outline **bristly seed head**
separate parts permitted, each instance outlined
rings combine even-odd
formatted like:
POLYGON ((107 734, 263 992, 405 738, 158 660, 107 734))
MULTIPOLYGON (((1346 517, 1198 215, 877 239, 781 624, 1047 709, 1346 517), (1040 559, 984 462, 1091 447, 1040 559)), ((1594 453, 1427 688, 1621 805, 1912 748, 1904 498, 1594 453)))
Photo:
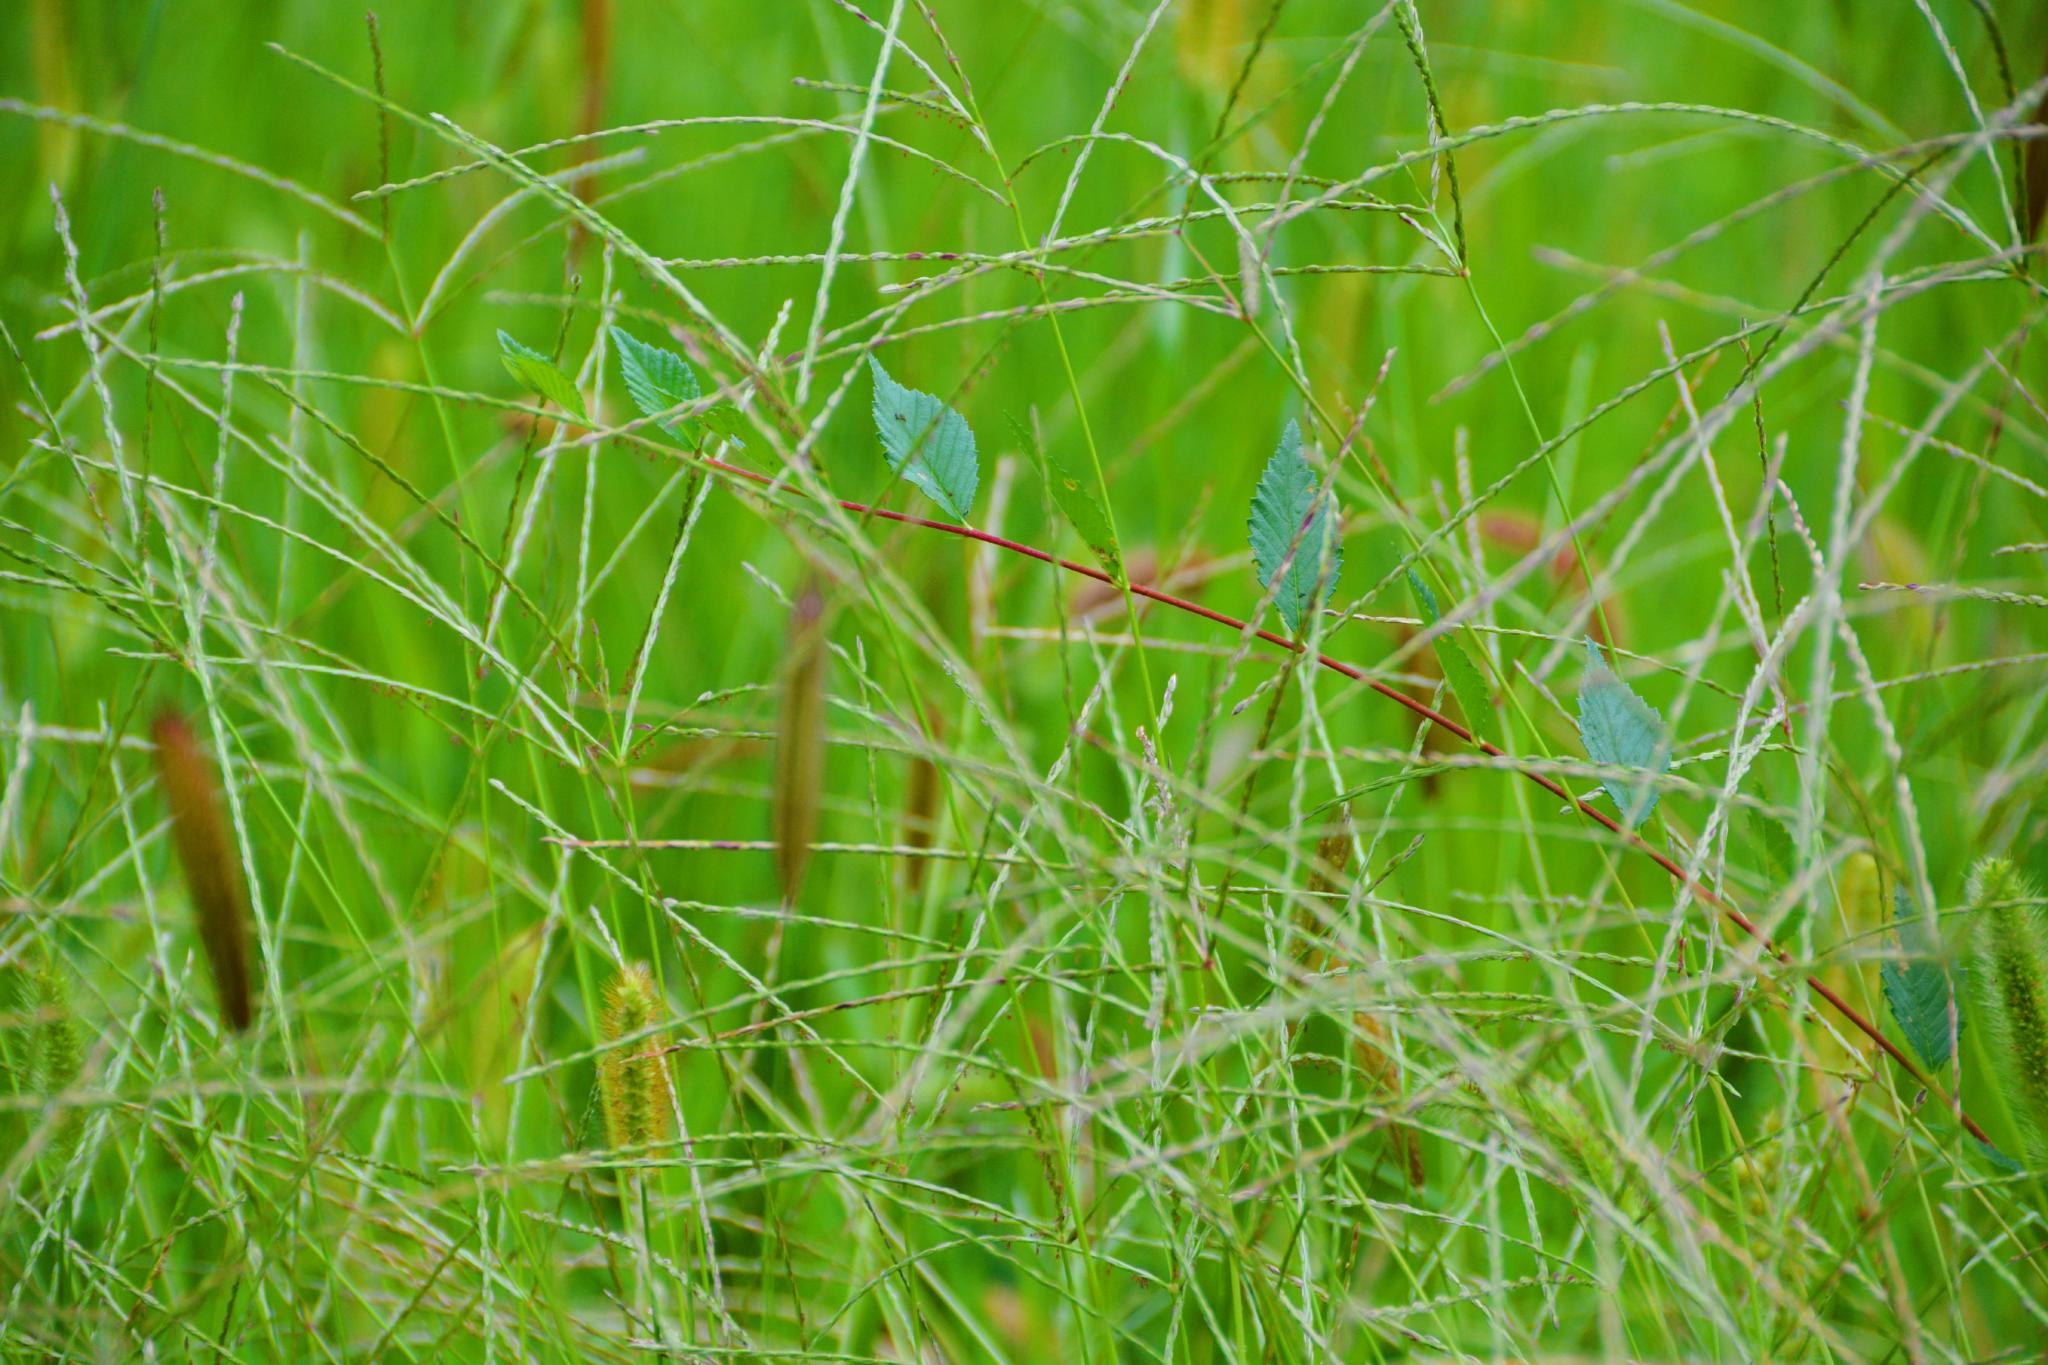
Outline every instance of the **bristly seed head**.
POLYGON ((2048 954, 2043 951, 2038 893, 2029 880, 2003 858, 1984 858, 1972 869, 1965 895, 1977 928, 1979 950, 1986 970, 1971 973, 1983 982, 1984 1010, 1995 1059, 1993 1073, 2016 1120, 2023 1126, 2026 1147, 2037 1159, 2048 1160, 2048 954))
POLYGON ((188 725, 177 713, 168 711, 158 716, 153 727, 159 783, 170 811, 174 844, 192 900, 196 923, 224 1021, 236 1032, 247 1030, 253 1016, 244 892, 220 806, 219 788, 212 769, 188 725))
POLYGON ((667 1013, 655 984, 645 965, 631 963, 621 969, 605 992, 600 1038, 608 1048, 600 1062, 600 1086, 609 1146, 614 1148, 643 1147, 666 1139, 671 1106, 667 1069, 658 1034, 648 1033, 667 1013))

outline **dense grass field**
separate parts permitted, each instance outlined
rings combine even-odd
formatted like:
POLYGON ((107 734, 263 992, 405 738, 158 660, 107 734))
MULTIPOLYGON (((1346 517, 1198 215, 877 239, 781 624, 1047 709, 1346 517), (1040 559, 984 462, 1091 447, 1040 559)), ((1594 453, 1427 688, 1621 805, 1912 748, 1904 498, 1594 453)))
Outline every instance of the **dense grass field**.
POLYGON ((2048 296, 2036 245, 2048 191, 2048 8, 2013 0, 525 0, 497 5, 15 1, 0 22, 0 1359, 31 1361, 1977 1361, 2039 1358, 2048 1323, 2048 944, 2034 887, 2048 878, 2048 296))

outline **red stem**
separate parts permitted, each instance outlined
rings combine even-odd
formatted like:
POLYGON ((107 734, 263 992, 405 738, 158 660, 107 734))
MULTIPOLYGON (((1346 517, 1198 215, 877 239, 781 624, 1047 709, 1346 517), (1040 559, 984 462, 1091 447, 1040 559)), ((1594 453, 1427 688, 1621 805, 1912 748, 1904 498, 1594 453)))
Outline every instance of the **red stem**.
MULTIPOLYGON (((1517 772, 1642 852, 1707 906, 1712 907, 1783 965, 1791 966, 1791 958, 1734 904, 1701 883, 1665 854, 1603 812, 1572 795, 1563 785, 1539 771, 1516 767, 1517 772)), ((840 508, 857 514, 938 531, 993 546, 1116 587, 1124 587, 1106 572, 988 532, 957 524, 935 521, 847 500, 834 499, 840 508)), ((1990 1138, 1937 1083, 1854 1007, 1818 978, 1808 975, 1806 984, 1892 1059, 1911 1078, 1938 1098, 1972 1136, 1989 1147, 1990 1138)), ((1437 727, 1493 757, 1512 760, 1502 749, 1477 737, 1458 722, 1343 661, 1318 652, 1313 661, 1392 700, 1437 727)), ((1129 592, 1228 627, 1293 653, 1307 653, 1302 644, 1200 604, 1133 582, 1129 592)), ((704 462, 715 469, 765 486, 777 482, 768 476, 704 456, 704 462)))

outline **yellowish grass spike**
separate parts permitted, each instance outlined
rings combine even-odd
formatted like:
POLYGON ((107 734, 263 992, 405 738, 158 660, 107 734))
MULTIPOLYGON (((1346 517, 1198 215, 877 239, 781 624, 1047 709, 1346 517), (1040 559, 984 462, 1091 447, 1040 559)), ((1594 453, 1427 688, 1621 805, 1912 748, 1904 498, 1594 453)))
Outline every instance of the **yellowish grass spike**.
POLYGON ((792 610, 788 630, 788 660, 777 739, 773 792, 773 832, 777 875, 786 901, 795 903, 807 870, 817 829, 825 754, 825 678, 827 659, 823 593, 815 578, 806 585, 792 610))
POLYGON ((671 1111, 670 1088, 659 1035, 647 1032, 666 1016, 661 997, 646 967, 636 963, 623 967, 606 990, 600 1028, 607 1050, 600 1061, 600 1088, 609 1145, 614 1148, 643 1147, 666 1139, 671 1111))
POLYGON ((216 776, 187 723, 177 713, 167 711, 158 717, 153 727, 159 783, 170 811, 174 844, 192 901, 195 920, 224 1022, 234 1031, 246 1031, 253 1017, 244 892, 224 819, 216 776))

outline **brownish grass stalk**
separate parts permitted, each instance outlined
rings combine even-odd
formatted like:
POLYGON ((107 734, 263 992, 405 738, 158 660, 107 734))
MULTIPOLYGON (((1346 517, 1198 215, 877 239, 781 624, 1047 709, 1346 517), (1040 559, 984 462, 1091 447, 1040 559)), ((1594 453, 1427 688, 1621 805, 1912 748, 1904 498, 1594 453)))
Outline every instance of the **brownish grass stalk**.
POLYGON ((824 683, 827 659, 823 593, 815 578, 806 585, 792 609, 788 631, 788 662, 777 738, 773 790, 773 816, 776 870, 785 899, 794 904, 807 870, 817 829, 825 754, 824 683))
POLYGON ((153 726, 159 782, 170 812, 174 845, 192 901, 194 917, 224 1022, 235 1031, 247 1030, 253 1017, 244 893, 222 811, 219 787, 212 767, 182 716, 168 711, 158 717, 153 726))

